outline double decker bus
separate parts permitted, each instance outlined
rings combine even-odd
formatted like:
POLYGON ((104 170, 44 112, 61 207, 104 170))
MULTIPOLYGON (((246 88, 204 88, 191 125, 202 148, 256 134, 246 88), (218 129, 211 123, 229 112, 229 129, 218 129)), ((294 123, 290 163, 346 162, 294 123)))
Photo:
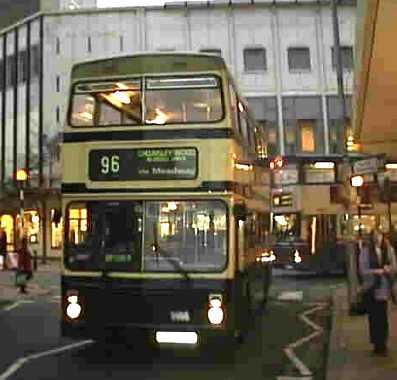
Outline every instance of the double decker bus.
POLYGON ((147 53, 86 62, 75 65, 72 70, 68 121, 64 131, 63 158, 63 214, 65 218, 65 237, 62 273, 62 335, 72 337, 92 337, 100 339, 114 332, 125 334, 139 330, 148 331, 157 343, 198 343, 215 334, 240 338, 252 315, 266 304, 271 278, 271 258, 260 248, 268 221, 268 205, 262 194, 262 168, 256 164, 257 159, 265 150, 265 142, 235 86, 222 58, 205 54, 171 53, 147 53))

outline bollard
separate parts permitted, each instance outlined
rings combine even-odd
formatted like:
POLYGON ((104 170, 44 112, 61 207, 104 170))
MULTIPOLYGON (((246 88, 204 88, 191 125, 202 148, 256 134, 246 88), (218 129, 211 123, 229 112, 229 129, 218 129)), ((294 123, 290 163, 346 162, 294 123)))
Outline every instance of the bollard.
POLYGON ((34 271, 37 271, 38 262, 37 251, 38 250, 33 250, 33 267, 34 271))

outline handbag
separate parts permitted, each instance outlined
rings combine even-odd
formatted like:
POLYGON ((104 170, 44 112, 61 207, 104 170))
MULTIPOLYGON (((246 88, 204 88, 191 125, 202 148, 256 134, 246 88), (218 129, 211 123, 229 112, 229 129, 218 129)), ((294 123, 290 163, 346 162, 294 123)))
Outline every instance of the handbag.
POLYGON ((360 289, 357 295, 357 302, 355 306, 355 310, 354 310, 357 314, 362 315, 367 314, 369 311, 369 307, 373 299, 374 295, 374 288, 372 287, 368 289, 360 289))
POLYGON ((26 286, 28 277, 28 275, 24 272, 17 271, 15 277, 15 286, 18 287, 22 286, 26 286))

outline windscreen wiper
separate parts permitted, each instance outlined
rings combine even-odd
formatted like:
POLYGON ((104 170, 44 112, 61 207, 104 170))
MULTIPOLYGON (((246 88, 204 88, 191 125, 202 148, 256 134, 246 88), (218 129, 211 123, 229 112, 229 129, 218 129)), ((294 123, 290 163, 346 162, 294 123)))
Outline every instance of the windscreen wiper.
POLYGON ((178 273, 182 274, 185 279, 188 283, 190 282, 190 278, 188 274, 183 268, 179 261, 173 260, 171 254, 170 256, 169 252, 161 248, 158 244, 159 243, 154 242, 151 246, 152 250, 155 254, 159 254, 167 259, 168 262, 176 269, 178 273))

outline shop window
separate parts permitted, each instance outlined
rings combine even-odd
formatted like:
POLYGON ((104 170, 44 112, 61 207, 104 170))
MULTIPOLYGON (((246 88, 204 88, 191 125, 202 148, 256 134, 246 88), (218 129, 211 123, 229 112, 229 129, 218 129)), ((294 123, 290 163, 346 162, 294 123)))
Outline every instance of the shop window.
POLYGON ((51 248, 53 249, 57 249, 61 248, 63 241, 63 219, 62 217, 58 223, 54 222, 51 222, 51 248))
POLYGON ((286 242, 290 241, 294 241, 300 237, 300 223, 299 219, 298 214, 294 214, 278 214, 273 216, 273 233, 276 237, 278 241, 284 241, 286 242))
POLYGON ((304 173, 305 183, 329 183, 335 183, 336 178, 335 171, 335 163, 326 161, 327 162, 317 162, 304 165, 304 173))
POLYGON ((39 239, 40 221, 40 219, 38 211, 34 210, 28 210, 24 211, 24 230, 30 244, 37 244, 39 239))
POLYGON ((300 139, 301 151, 304 152, 315 152, 315 121, 313 120, 298 120, 298 126, 300 135, 300 139))
POLYGON ((377 224, 375 215, 362 215, 359 219, 358 215, 354 215, 353 218, 353 232, 355 236, 359 235, 360 223, 361 225, 361 231, 362 235, 369 235, 371 231, 375 229, 377 224))
POLYGON ((87 208, 69 208, 69 241, 76 245, 83 241, 85 233, 87 230, 87 208))
POLYGON ((15 227, 14 219, 12 215, 5 214, 0 216, 0 226, 5 230, 7 237, 7 250, 13 250, 14 234, 14 225, 15 227))

